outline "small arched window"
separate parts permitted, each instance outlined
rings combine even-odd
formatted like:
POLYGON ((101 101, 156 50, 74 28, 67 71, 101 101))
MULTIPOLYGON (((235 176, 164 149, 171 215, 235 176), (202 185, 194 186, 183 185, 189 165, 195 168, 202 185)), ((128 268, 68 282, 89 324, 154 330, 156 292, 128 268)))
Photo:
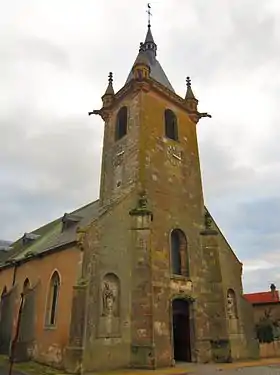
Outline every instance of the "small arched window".
POLYGON ((128 118, 127 120, 128 114, 127 107, 125 106, 118 111, 116 122, 115 135, 115 139, 116 141, 124 137, 127 133, 127 126, 128 118))
POLYGON ((58 300, 60 285, 60 279, 59 275, 57 271, 55 271, 52 276, 50 283, 48 297, 47 306, 46 323, 49 327, 50 324, 52 326, 56 324, 57 310, 58 304, 58 300))
POLYGON ((189 276, 189 266, 188 262, 187 243, 186 237, 184 233, 184 232, 179 229, 176 229, 171 232, 171 257, 172 273, 175 275, 180 275, 189 276))
POLYGON ((165 136, 176 141, 178 140, 178 131, 177 120, 176 116, 172 110, 168 109, 166 109, 165 112, 165 136))

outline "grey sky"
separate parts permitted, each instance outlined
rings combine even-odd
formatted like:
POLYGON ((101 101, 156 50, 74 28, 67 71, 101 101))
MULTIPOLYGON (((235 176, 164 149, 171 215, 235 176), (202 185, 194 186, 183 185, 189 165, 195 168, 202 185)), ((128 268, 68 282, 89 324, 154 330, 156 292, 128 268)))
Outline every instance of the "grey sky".
MULTIPOLYGON (((146 32, 147 16, 145 12, 146 1, 52 0, 45 1, 31 0, 0 1, 1 6, 0 23, 0 171, 0 239, 14 239, 56 217, 97 198, 98 194, 103 126, 101 119, 86 116, 88 111, 100 107, 100 98, 106 88, 108 71, 114 71, 114 89, 119 89, 124 83, 146 32)), ((280 209, 280 152, 278 144, 280 133, 280 117, 277 107, 280 90, 279 52, 280 36, 280 0, 158 0, 153 3, 152 31, 158 47, 158 58, 177 93, 183 95, 185 91, 185 76, 191 76, 195 93, 200 101, 200 109, 213 115, 213 119, 200 121, 198 131, 206 204, 244 265, 244 285, 246 291, 267 289, 272 281, 280 286, 280 273, 277 266, 280 261, 280 236, 277 221, 280 209)))

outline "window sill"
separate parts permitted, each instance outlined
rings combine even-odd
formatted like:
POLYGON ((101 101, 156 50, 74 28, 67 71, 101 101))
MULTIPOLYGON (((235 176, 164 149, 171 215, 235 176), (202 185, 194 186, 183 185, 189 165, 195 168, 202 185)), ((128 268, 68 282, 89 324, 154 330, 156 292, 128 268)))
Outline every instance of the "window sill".
POLYGON ((190 277, 189 276, 181 275, 173 274, 172 276, 171 274, 171 279, 174 280, 190 281, 191 281, 190 277))
POLYGON ((169 137, 165 135, 163 136, 166 141, 172 143, 176 144, 180 143, 180 141, 178 138, 177 140, 172 138, 169 138, 169 137))
POLYGON ((120 143, 126 139, 127 139, 128 135, 128 133, 127 133, 121 137, 116 139, 116 136, 114 139, 115 144, 120 143))
POLYGON ((44 328, 44 330, 50 330, 51 331, 56 330, 57 326, 55 325, 45 325, 44 328))

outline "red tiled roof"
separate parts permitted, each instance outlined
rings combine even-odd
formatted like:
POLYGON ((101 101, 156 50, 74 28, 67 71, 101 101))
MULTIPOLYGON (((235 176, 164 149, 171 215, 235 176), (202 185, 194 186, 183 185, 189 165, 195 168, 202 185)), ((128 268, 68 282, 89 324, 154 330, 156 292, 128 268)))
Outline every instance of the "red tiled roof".
POLYGON ((253 304, 271 303, 275 303, 280 302, 279 295, 278 291, 273 292, 269 291, 270 292, 262 292, 256 293, 244 294, 244 298, 248 300, 247 301, 253 304))

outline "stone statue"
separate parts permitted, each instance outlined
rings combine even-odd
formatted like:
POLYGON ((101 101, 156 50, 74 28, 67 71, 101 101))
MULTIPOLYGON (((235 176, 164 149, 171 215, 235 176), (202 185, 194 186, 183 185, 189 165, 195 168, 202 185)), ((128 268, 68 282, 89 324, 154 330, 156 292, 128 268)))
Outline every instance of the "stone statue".
POLYGON ((227 307, 228 315, 230 319, 233 319, 237 317, 236 315, 236 311, 235 298, 234 294, 229 291, 227 295, 227 307))
POLYGON ((115 296, 114 291, 111 287, 108 281, 104 281, 103 292, 103 316, 114 316, 115 314, 116 294, 115 296))

